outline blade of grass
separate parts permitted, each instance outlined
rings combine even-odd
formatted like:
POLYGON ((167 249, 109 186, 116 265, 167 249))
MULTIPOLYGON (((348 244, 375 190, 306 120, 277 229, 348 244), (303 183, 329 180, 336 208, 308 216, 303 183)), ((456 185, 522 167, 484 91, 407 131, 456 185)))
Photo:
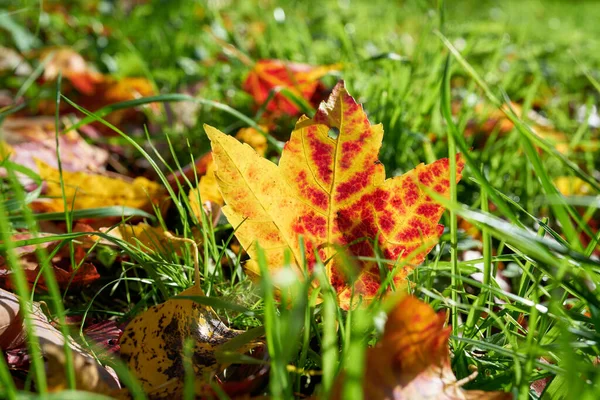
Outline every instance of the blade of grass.
MULTIPOLYGON (((456 129, 451 116, 449 105, 451 104, 450 85, 450 55, 447 55, 443 73, 443 83, 441 86, 441 96, 443 100, 442 113, 448 125, 450 131, 456 129)), ((456 154, 455 135, 448 132, 448 147, 450 191, 450 201, 456 202, 457 196, 457 185, 456 181, 457 171, 456 154)), ((457 248, 458 241, 457 232, 457 217, 455 212, 450 209, 450 243, 452 275, 458 275, 458 270, 457 259, 458 261, 457 248)), ((458 310, 454 305, 458 303, 458 293, 461 291, 460 282, 452 277, 451 286, 451 296, 453 305, 451 310, 452 328, 453 334, 457 335, 459 330, 458 317, 458 310)))

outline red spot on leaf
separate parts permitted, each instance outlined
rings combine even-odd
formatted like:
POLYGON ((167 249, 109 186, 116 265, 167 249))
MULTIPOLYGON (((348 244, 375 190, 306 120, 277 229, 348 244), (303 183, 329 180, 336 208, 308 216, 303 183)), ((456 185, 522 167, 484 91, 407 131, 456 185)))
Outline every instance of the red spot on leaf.
POLYGON ((440 209, 440 206, 430 203, 426 203, 418 206, 416 210, 417 214, 419 214, 427 218, 435 217, 440 209))
POLYGON ((370 176, 370 171, 366 171, 362 172, 358 172, 346 182, 340 184, 337 188, 336 201, 340 202, 348 198, 364 189, 368 184, 370 176))
POLYGON ((317 130, 317 126, 312 126, 308 128, 307 136, 309 147, 310 147, 311 157, 317 168, 318 177, 327 185, 331 184, 331 181, 333 172, 332 168, 333 164, 333 146, 319 140, 316 135, 317 130))

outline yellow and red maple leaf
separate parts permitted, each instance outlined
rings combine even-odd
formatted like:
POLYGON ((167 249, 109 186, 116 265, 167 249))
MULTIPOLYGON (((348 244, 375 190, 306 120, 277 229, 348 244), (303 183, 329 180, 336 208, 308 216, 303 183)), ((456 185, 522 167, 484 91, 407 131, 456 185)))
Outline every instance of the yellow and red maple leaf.
MULTIPOLYGON (((443 400, 476 399, 497 400, 512 399, 512 394, 498 391, 488 392, 462 389, 450 366, 448 341, 450 334, 450 327, 444 327, 445 317, 444 312, 436 314, 432 307, 412 296, 405 296, 388 315, 383 336, 375 346, 367 350, 363 380, 363 388, 364 398, 373 400, 386 399, 439 399, 443 400)), ((335 384, 332 399, 341 399, 341 391, 345 376, 341 374, 335 384)))
MULTIPOLYGON (((339 65, 318 66, 314 66, 298 63, 293 63, 285 61, 268 59, 258 61, 248 75, 243 85, 243 89, 251 95, 259 105, 264 103, 269 97, 271 90, 279 87, 285 88, 308 101, 312 99, 320 85, 319 79, 328 73, 333 70, 339 69, 339 65)), ((292 115, 297 115, 300 110, 294 103, 278 92, 266 107, 268 111, 278 113, 276 112, 292 115)))
MULTIPOLYGON (((236 236, 252 259, 245 266, 249 272, 258 274, 256 242, 264 249, 270 269, 284 266, 287 252, 291 253, 296 269, 301 272, 304 258, 310 271, 319 258, 326 266, 327 275, 338 294, 340 306, 350 308, 352 286, 344 272, 348 267, 338 252, 341 246, 355 258, 362 257, 354 285, 354 293, 369 302, 377 293, 381 284, 381 276, 377 263, 364 259, 374 257, 377 246, 390 261, 403 260, 407 262, 393 279, 400 284, 414 267, 422 262, 441 235, 443 228, 438 222, 445 209, 427 194, 426 189, 448 197, 450 182, 449 159, 442 159, 428 165, 421 164, 402 176, 386 179, 384 167, 377 159, 383 136, 383 125, 371 125, 363 109, 348 93, 341 81, 335 88, 327 103, 322 103, 314 118, 301 117, 285 146, 278 166, 257 154, 253 149, 209 126, 205 127, 211 141, 219 186, 227 205, 222 210, 236 230, 236 236), (339 131, 336 139, 328 135, 331 129, 339 131), (304 237, 305 251, 299 245, 300 236, 304 237)), ((464 165, 461 156, 457 155, 457 182, 464 165)))

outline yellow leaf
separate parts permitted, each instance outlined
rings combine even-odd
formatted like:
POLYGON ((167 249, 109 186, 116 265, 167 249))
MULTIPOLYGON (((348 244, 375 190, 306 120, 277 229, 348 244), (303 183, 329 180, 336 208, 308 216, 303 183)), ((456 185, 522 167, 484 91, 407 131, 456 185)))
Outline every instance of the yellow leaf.
MULTIPOLYGON (((348 93, 341 82, 335 88, 328 102, 321 105, 314 118, 301 117, 285 146, 278 166, 260 156, 251 148, 209 126, 204 126, 211 142, 219 187, 227 205, 222 209, 229 221, 236 229, 236 236, 252 259, 245 267, 250 273, 258 274, 256 242, 265 250, 270 269, 284 267, 287 252, 292 255, 295 268, 300 274, 304 257, 310 271, 319 258, 326 266, 328 276, 338 295, 340 306, 349 308, 352 288, 345 270, 346 264, 336 248, 344 247, 355 257, 374 258, 376 245, 391 263, 401 258, 409 263, 393 278, 400 285, 414 266, 422 262, 443 231, 438 222, 445 208, 428 197, 423 186, 445 197, 449 197, 449 159, 442 159, 426 166, 422 164, 402 176, 386 179, 384 167, 376 158, 384 136, 381 124, 372 126, 363 110, 348 93), (300 236, 304 236, 305 250, 303 255, 299 243, 300 236), (330 129, 339 131, 337 138, 329 137, 330 129)), ((377 262, 361 261, 353 292, 368 302, 377 294, 381 282, 381 275, 377 262)), ((465 163, 457 155, 457 181, 465 163)))
POLYGON ((568 196, 579 196, 592 195, 592 189, 590 185, 581 179, 577 177, 559 177, 554 180, 554 184, 561 194, 568 196))
MULTIPOLYGON (((250 127, 246 128, 242 128, 236 133, 235 137, 242 143, 246 143, 252 147, 259 155, 264 156, 266 153, 268 147, 268 143, 266 137, 254 128, 250 127)), ((266 132, 267 128, 263 126, 260 126, 262 130, 266 132)))
MULTIPOLYGON (((75 172, 63 171, 64 189, 68 207, 75 210, 113 206, 133 207, 147 211, 152 211, 152 205, 164 206, 167 200, 166 191, 162 186, 143 177, 139 177, 131 180, 125 177, 111 177, 81 172, 75 172)), ((46 195, 53 198, 46 203, 47 208, 54 211, 64 211, 59 171, 38 160, 37 164, 40 177, 47 183, 46 195)))
MULTIPOLYGON (((132 320, 124 330, 120 343, 121 355, 131 370, 140 381, 145 391, 150 392, 165 384, 173 385, 173 379, 177 382, 175 386, 179 388, 184 376, 184 343, 189 337, 193 342, 192 362, 195 374, 199 376, 217 373, 225 367, 217 362, 215 354, 217 347, 241 333, 241 331, 232 330, 222 323, 210 307, 203 306, 189 299, 181 299, 181 296, 203 296, 202 290, 196 285, 184 291, 177 296, 149 309, 132 320)), ((251 343, 238 350, 243 353, 258 345, 251 343)))
POLYGON ((181 256, 182 248, 182 244, 178 241, 173 241, 165 230, 160 227, 153 227, 145 223, 140 223, 136 225, 122 224, 115 228, 100 228, 99 230, 111 236, 122 240, 141 250, 162 253, 175 253, 181 256))
MULTIPOLYGON (((188 196, 192 210, 198 221, 201 221, 201 214, 202 210, 198 200, 204 201, 204 209, 208 214, 212 214, 214 218, 218 218, 220 207, 225 203, 219 189, 215 174, 215 166, 211 159, 206 168, 206 172, 200 179, 198 188, 190 190, 188 196)), ((263 156, 266 154, 268 143, 265 136, 255 129, 250 127, 241 129, 237 132, 236 137, 240 141, 248 144, 255 149, 257 153, 263 156)), ((266 131, 266 128, 262 127, 261 128, 266 131)))
MULTIPOLYGON (((114 386, 110 386, 107 382, 107 370, 102 369, 92 357, 78 352, 73 352, 73 363, 75 371, 75 388, 78 390, 107 395, 110 395, 118 389, 114 386)), ((55 344, 47 343, 42 346, 42 350, 47 361, 47 383, 49 392, 58 392, 69 389, 66 373, 66 358, 64 348, 55 344)))

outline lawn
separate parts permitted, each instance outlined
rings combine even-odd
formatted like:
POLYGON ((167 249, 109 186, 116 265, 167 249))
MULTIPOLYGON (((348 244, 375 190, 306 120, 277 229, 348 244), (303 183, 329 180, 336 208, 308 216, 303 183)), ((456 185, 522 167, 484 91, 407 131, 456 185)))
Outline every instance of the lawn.
POLYGON ((95 0, 0 3, 0 347, 0 398, 137 398, 510 399, 595 399, 600 397, 600 292, 600 115, 600 8, 595 1, 368 1, 95 0))

